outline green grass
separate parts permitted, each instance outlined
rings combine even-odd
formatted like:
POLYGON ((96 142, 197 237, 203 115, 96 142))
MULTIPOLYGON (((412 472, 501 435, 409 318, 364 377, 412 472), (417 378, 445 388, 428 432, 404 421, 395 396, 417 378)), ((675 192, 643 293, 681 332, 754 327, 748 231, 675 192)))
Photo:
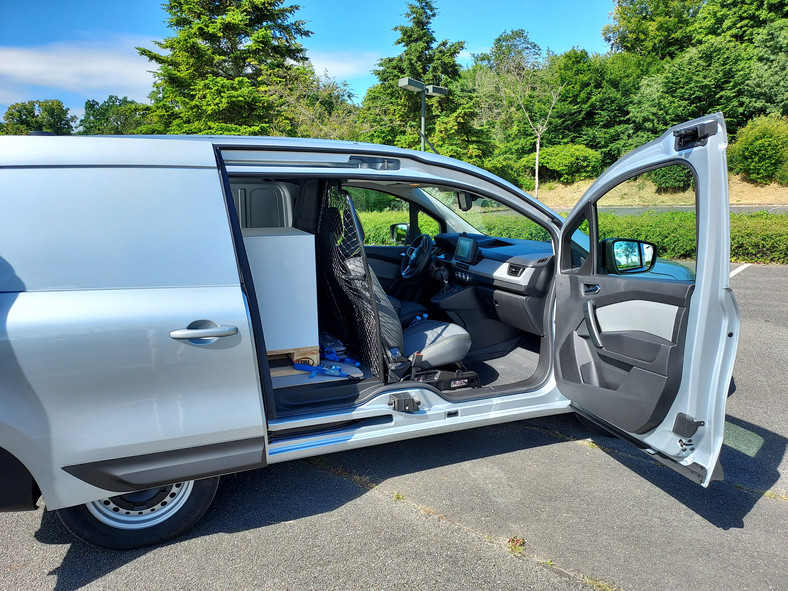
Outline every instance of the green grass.
MULTIPOLYGON (((696 250, 696 217, 694 212, 675 211, 671 212, 648 212, 636 215, 618 215, 610 213, 601 213, 599 222, 601 238, 616 237, 645 240, 656 244, 659 256, 670 259, 694 259, 696 250)), ((788 264, 788 214, 761 211, 753 213, 732 214, 730 218, 731 238, 731 260, 738 262, 788 264)), ((521 216, 508 214, 490 215, 480 214, 479 220, 468 220, 487 235, 505 238, 516 238, 546 241, 550 239, 548 232, 535 223, 521 216)), ((389 225, 402 221, 403 212, 386 211, 382 212, 358 212, 365 231, 367 244, 392 244, 389 237, 389 225)), ((434 236, 439 230, 434 220, 426 220, 420 231, 434 236)))

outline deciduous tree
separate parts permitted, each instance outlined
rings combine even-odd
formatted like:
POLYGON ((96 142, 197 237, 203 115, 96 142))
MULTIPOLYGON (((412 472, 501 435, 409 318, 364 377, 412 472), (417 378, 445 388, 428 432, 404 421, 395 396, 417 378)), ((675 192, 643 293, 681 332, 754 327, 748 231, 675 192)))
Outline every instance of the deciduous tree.
POLYGON ((125 135, 132 134, 146 122, 148 106, 141 104, 126 97, 120 98, 111 94, 106 100, 100 103, 95 100, 86 100, 85 105, 85 114, 79 122, 80 134, 101 135, 125 135))
POLYGON ((643 79, 639 90, 630 107, 630 117, 636 128, 656 135, 669 126, 716 111, 724 112, 728 127, 733 133, 756 113, 756 104, 744 93, 751 71, 751 54, 748 48, 729 38, 712 38, 700 46, 691 48, 666 65, 663 72, 643 79))
POLYGON ((70 135, 73 131, 73 127, 78 117, 69 115, 69 109, 59 100, 54 99, 50 100, 35 100, 11 104, 6 111, 4 118, 6 133, 20 134, 35 131, 41 131, 50 132, 56 135, 70 135))
POLYGON ((779 19, 788 18, 788 2, 784 0, 706 0, 689 29, 696 43, 701 42, 714 37, 727 36, 741 43, 753 43, 755 39, 767 25, 779 19))
MULTIPOLYGON (((539 174, 539 155, 543 137, 549 128, 551 116, 560 96, 563 85, 557 79, 554 69, 550 67, 550 55, 544 55, 538 45, 530 40, 527 32, 520 29, 513 31, 506 31, 496 39, 490 53, 476 56, 476 89, 481 95, 481 100, 491 104, 501 105, 500 111, 509 111, 513 117, 512 109, 524 119, 534 139, 535 155, 534 195, 538 196, 539 174)), ((494 109, 488 105, 484 111, 491 113, 494 109)))
POLYGON ((616 0, 612 16, 613 23, 605 26, 602 31, 602 36, 613 50, 652 55, 660 59, 673 57, 691 45, 693 38, 689 28, 706 0, 616 0))

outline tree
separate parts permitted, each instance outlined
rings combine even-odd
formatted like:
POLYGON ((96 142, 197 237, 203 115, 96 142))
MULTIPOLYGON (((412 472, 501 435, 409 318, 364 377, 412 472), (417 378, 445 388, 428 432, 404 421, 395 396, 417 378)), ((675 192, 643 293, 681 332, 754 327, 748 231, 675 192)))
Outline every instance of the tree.
POLYGON ((476 125, 478 98, 457 83, 450 88, 450 93, 458 107, 453 112, 444 114, 435 122, 434 143, 438 152, 443 155, 459 159, 481 167, 491 151, 491 144, 487 130, 476 125))
MULTIPOLYGON (((430 25, 437 14, 432 0, 418 0, 408 4, 408 10, 405 16, 409 23, 393 27, 400 34, 395 44, 404 48, 400 55, 380 59, 374 73, 380 82, 368 90, 363 102, 361 116, 363 124, 370 130, 364 137, 370 141, 414 148, 419 142, 421 104, 419 94, 400 89, 397 83, 400 78, 409 77, 434 85, 447 86, 459 77, 461 68, 456 60, 465 42, 437 41, 430 25)), ((457 103, 450 94, 448 97, 432 98, 428 101, 428 136, 434 127, 436 117, 456 111, 457 103)))
POLYGON ((689 28, 706 0, 615 0, 615 6, 612 15, 613 23, 604 26, 602 36, 614 51, 625 51, 655 56, 660 59, 673 57, 691 45, 693 38, 689 28))
POLYGON ((558 82, 563 85, 561 97, 554 110, 554 122, 545 139, 549 143, 577 143, 599 151, 605 166, 611 164, 628 150, 634 132, 628 118, 630 103, 639 90, 641 79, 646 75, 655 73, 660 67, 659 62, 653 57, 627 52, 609 53, 603 56, 589 54, 584 50, 572 49, 553 59, 553 66, 558 82))
POLYGON ((513 62, 528 63, 537 63, 541 58, 542 51, 538 44, 530 40, 528 33, 522 28, 509 31, 506 30, 495 39, 489 53, 473 54, 474 63, 493 71, 500 71, 513 62))
POLYGON ((554 69, 550 67, 550 55, 544 55, 538 45, 531 41, 526 31, 519 29, 512 31, 506 31, 495 40, 490 53, 476 56, 475 87, 487 105, 484 111, 488 115, 494 112, 496 103, 501 111, 514 110, 522 116, 534 137, 535 155, 534 195, 538 197, 539 171, 539 154, 543 137, 548 130, 551 116, 562 90, 562 85, 556 78, 554 69))
POLYGON ((788 19, 780 19, 768 25, 756 36, 754 44, 754 58, 752 74, 749 86, 749 93, 757 103, 758 111, 788 115, 788 79, 785 74, 788 70, 788 19))
POLYGON ((788 17, 788 2, 784 0, 706 0, 689 30, 696 42, 702 42, 712 37, 727 36, 741 43, 752 43, 762 30, 769 24, 779 19, 788 17))
POLYGON ((138 48, 139 53, 158 65, 152 98, 152 124, 144 131, 164 133, 215 133, 260 134, 270 133, 281 114, 281 99, 270 88, 280 85, 290 69, 306 60, 305 51, 297 39, 310 35, 303 21, 291 20, 298 6, 282 6, 283 0, 170 0, 164 5, 170 16, 168 23, 175 35, 155 44, 165 53, 138 48))
POLYGON ((357 118, 359 107, 352 103, 353 95, 346 82, 339 82, 327 74, 317 75, 310 65, 296 68, 291 71, 283 85, 272 88, 272 92, 278 96, 283 106, 281 123, 287 126, 278 128, 274 131, 293 137, 307 137, 327 139, 358 140, 363 130, 357 118))
POLYGON ((56 135, 71 135, 77 117, 69 115, 69 111, 59 99, 40 101, 36 100, 11 104, 6 111, 4 118, 6 133, 25 134, 34 131, 41 131, 50 132, 56 135))
POLYGON ((729 38, 713 38, 701 45, 687 50, 666 66, 663 72, 643 79, 639 90, 630 107, 630 119, 637 129, 656 135, 669 126, 716 111, 721 111, 725 114, 727 127, 733 133, 756 113, 756 103, 744 93, 751 74, 751 50, 729 38))
POLYGON ((102 104, 95 100, 86 100, 85 105, 85 112, 83 117, 79 122, 80 134, 101 135, 125 135, 132 134, 146 122, 148 106, 141 104, 126 97, 120 98, 111 94, 102 104))

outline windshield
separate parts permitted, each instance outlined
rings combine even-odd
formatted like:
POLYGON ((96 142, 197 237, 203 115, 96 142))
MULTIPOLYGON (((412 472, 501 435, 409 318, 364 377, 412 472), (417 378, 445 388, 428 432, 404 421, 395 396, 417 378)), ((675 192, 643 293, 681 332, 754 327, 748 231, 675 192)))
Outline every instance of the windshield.
POLYGON ((459 206, 456 192, 437 187, 422 187, 423 192, 427 193, 431 200, 450 212, 452 216, 460 219, 472 229, 463 231, 505 238, 513 238, 546 241, 551 241, 549 233, 542 226, 494 199, 477 197, 473 199, 471 208, 467 211, 462 211, 459 206))

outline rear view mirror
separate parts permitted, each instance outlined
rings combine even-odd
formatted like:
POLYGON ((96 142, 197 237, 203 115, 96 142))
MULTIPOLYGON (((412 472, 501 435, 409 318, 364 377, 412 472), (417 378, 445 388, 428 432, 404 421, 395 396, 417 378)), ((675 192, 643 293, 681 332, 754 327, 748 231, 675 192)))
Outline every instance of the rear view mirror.
POLYGON ((467 192, 463 191, 457 191, 456 193, 458 206, 461 211, 468 211, 471 209, 473 202, 473 198, 471 194, 467 192))
POLYGON ((608 273, 619 274, 642 273, 652 269, 656 260, 656 245, 644 241, 615 238, 603 240, 602 245, 605 264, 608 273))

